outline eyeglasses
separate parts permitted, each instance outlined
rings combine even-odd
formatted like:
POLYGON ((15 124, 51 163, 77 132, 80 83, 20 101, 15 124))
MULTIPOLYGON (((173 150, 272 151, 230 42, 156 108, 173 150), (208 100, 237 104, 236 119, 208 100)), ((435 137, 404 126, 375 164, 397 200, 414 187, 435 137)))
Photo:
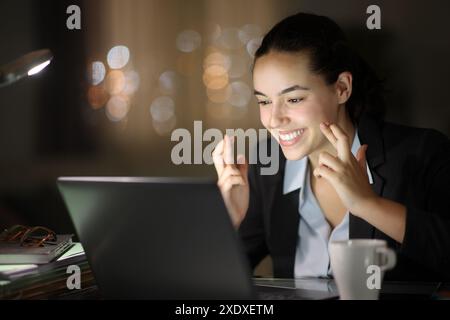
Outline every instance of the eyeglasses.
POLYGON ((42 247, 46 244, 55 245, 57 240, 57 237, 55 232, 45 227, 41 226, 35 226, 33 227, 21 225, 15 225, 10 228, 3 231, 0 235, 0 241, 9 242, 16 242, 25 247, 42 247))

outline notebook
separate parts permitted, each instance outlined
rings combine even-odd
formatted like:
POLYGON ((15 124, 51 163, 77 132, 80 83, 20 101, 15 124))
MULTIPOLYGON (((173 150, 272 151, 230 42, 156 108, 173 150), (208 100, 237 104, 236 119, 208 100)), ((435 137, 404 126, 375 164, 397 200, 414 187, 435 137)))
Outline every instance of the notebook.
POLYGON ((0 264, 44 264, 48 263, 62 255, 67 250, 72 246, 72 234, 67 234, 65 235, 57 235, 57 239, 56 244, 47 245, 35 248, 21 246, 18 242, 0 242, 0 264))

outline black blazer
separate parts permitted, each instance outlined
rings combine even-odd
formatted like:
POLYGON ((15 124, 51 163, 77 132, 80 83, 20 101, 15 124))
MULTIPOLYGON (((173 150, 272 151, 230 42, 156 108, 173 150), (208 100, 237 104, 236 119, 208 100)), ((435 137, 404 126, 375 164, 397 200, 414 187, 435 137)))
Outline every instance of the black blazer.
MULTIPOLYGON (((406 231, 402 245, 361 219, 350 214, 349 238, 374 238, 387 240, 389 246, 397 252, 397 266, 386 274, 384 279, 397 280, 450 280, 450 141, 446 136, 434 130, 414 128, 387 123, 365 116, 358 123, 358 134, 362 144, 368 144, 367 159, 374 181, 372 188, 380 196, 401 203, 407 207, 406 231)), ((272 176, 260 174, 261 165, 257 164, 249 166, 250 202, 247 214, 240 227, 239 232, 250 263, 253 268, 269 253, 273 262, 274 277, 294 278, 294 265, 298 236, 299 214, 298 209, 299 189, 283 196, 282 190, 286 159, 279 149, 280 159, 278 173, 272 176)))

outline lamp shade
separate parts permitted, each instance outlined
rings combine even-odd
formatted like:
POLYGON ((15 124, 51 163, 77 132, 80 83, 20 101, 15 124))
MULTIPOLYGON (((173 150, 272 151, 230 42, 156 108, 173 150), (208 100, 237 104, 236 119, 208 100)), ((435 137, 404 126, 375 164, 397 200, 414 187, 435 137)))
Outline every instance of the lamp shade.
POLYGON ((2 87, 13 83, 19 80, 24 77, 33 75, 39 72, 47 66, 51 61, 53 57, 51 51, 47 49, 43 49, 28 53, 17 59, 7 64, 0 67, 0 87, 2 87))

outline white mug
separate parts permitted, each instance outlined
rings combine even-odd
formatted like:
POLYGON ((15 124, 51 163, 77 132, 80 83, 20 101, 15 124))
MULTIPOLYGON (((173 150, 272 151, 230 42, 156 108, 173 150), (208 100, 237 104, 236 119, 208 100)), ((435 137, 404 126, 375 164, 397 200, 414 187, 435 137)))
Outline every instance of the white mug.
POLYGON ((354 239, 343 241, 335 241, 330 244, 330 261, 333 274, 341 300, 377 300, 385 271, 393 268, 396 263, 396 256, 395 252, 387 247, 386 241, 374 239, 354 239))

